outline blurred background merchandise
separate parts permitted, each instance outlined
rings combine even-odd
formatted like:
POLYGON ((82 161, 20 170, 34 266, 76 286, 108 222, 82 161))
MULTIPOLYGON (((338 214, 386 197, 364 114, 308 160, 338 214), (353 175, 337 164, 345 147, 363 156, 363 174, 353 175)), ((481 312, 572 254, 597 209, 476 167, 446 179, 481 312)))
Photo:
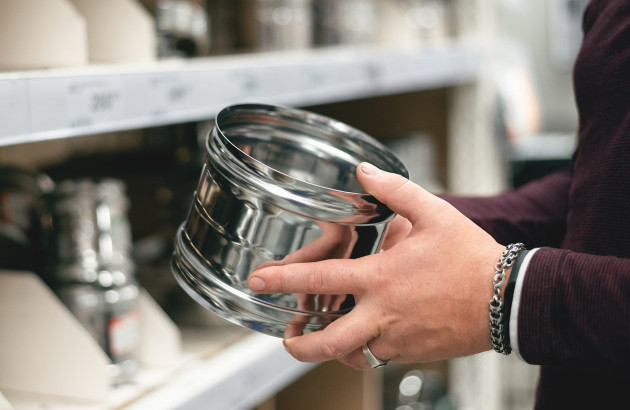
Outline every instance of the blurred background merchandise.
POLYGON ((51 201, 51 209, 54 231, 52 257, 53 261, 51 282, 54 290, 104 350, 113 363, 109 369, 114 383, 128 382, 139 367, 136 360, 140 337, 138 298, 139 291, 135 276, 135 265, 131 257, 132 249, 131 229, 127 214, 129 203, 123 182, 112 178, 95 181, 90 179, 64 180, 57 185, 51 201))

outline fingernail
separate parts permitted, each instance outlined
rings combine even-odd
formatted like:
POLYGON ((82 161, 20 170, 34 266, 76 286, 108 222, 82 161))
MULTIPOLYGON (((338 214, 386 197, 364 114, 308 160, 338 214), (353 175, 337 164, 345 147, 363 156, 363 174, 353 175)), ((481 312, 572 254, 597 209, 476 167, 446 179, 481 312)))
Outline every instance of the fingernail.
POLYGON ((364 162, 362 163, 361 164, 361 170, 364 174, 372 176, 376 175, 379 171, 379 169, 375 166, 369 163, 365 162, 364 162))
POLYGON ((253 276, 255 277, 250 278, 249 283, 249 285, 250 289, 256 292, 260 292, 264 290, 265 288, 265 284, 264 280, 259 277, 253 276))

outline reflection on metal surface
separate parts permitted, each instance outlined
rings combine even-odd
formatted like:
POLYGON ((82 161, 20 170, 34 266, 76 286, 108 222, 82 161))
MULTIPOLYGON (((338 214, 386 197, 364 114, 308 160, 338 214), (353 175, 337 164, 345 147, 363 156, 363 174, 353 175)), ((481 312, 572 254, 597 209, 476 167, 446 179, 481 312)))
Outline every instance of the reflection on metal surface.
POLYGON ((361 161, 368 161, 385 170, 407 176, 407 170, 387 149, 365 134, 344 124, 309 112, 263 105, 248 104, 229 107, 218 113, 215 126, 207 140, 208 159, 203 168, 188 216, 176 236, 172 268, 178 282, 198 302, 213 312, 235 323, 273 336, 282 337, 310 332, 321 328, 350 310, 354 304, 352 295, 306 295, 284 294, 260 295, 249 290, 246 281, 253 270, 262 265, 314 261, 333 258, 357 258, 377 252, 387 223, 393 216, 393 212, 362 190, 356 178, 356 168, 361 161))

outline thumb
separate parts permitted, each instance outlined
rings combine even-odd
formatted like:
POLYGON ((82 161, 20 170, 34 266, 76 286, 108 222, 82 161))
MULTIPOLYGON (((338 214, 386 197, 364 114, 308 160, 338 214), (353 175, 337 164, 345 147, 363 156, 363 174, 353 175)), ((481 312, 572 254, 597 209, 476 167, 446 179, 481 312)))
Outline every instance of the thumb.
POLYGON ((431 204, 433 196, 416 184, 401 175, 383 171, 369 163, 362 162, 357 169, 357 176, 360 183, 365 191, 386 205, 393 211, 409 220, 413 224, 419 221, 422 214, 426 215, 427 207, 431 204))

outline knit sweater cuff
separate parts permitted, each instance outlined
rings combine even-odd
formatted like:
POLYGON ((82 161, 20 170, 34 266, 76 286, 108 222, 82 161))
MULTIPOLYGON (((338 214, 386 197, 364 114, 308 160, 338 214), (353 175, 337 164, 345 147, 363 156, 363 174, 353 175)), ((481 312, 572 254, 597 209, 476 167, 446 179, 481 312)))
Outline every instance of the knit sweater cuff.
POLYGON ((515 355, 521 359, 523 359, 520 353, 518 345, 518 315, 519 307, 523 285, 523 282, 526 275, 528 266, 531 259, 538 249, 538 247, 529 251, 522 263, 519 269, 516 283, 514 289, 514 293, 510 312, 509 325, 509 335, 511 343, 512 351, 515 355))

